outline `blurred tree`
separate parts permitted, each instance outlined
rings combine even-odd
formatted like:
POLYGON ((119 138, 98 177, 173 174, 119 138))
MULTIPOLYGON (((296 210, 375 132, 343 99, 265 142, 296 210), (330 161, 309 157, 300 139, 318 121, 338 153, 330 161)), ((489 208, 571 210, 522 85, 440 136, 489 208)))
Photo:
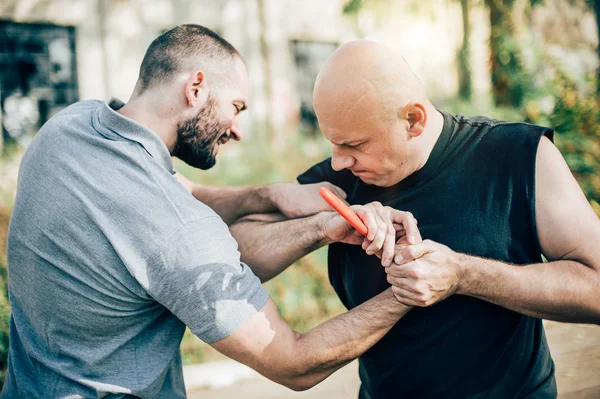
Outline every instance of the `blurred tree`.
MULTIPOLYGON (((471 31, 470 26, 470 7, 473 0, 460 0, 462 13, 463 35, 462 45, 457 55, 458 66, 459 92, 460 97, 469 100, 471 96, 472 87, 471 83, 470 40, 471 31)), ((390 0, 347 0, 343 8, 343 14, 352 19, 356 27, 359 36, 363 36, 358 21, 361 11, 368 10, 378 15, 386 15, 389 11, 390 0)), ((411 0, 406 6, 408 10, 414 12, 418 10, 427 10, 431 11, 432 5, 425 2, 411 0)))
MULTIPOLYGON (((264 100, 268 107, 269 107, 272 103, 272 82, 271 59, 270 48, 268 40, 268 31, 266 9, 265 4, 265 0, 257 0, 258 15, 259 19, 260 39, 260 52, 262 64, 262 69, 264 72, 264 100)), ((268 108, 265 120, 265 127, 266 143, 271 147, 273 143, 274 126, 273 128, 271 121, 270 109, 268 108)))
MULTIPOLYGON (((596 21, 597 29, 597 34, 600 39, 600 0, 586 0, 587 5, 594 11, 596 21)), ((600 66, 599 66, 596 73, 597 90, 596 91, 600 93, 600 66)), ((600 60, 600 42, 596 48, 598 57, 600 60)))
MULTIPOLYGON (((531 88, 532 77, 524 67, 521 50, 518 40, 515 36, 515 31, 512 13, 516 0, 484 0, 490 11, 490 24, 491 28, 490 41, 490 61, 493 95, 497 106, 513 106, 518 107, 522 105, 525 95, 531 88)), ((529 0, 530 7, 543 2, 543 0, 529 0)))
POLYGON ((472 91, 471 82, 470 50, 470 31, 471 33, 470 25, 469 0, 460 0, 462 13, 463 35, 462 46, 458 53, 459 75, 459 96, 467 100, 470 100, 472 91))
POLYGON ((573 80, 564 72, 557 70, 557 76, 555 80, 556 100, 554 108, 549 116, 550 123, 557 132, 556 143, 561 151, 596 213, 600 215, 600 169, 600 101, 598 97, 590 94, 597 86, 595 79, 591 79, 589 86, 584 88, 578 88, 573 80))

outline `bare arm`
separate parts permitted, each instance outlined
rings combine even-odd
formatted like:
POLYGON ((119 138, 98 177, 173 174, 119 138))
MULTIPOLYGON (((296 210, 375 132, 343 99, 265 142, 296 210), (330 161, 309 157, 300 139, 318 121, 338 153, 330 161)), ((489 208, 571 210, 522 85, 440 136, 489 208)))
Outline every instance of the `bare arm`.
POLYGON ((254 214, 263 214, 275 212, 280 212, 289 218, 293 218, 309 216, 328 209, 327 205, 318 194, 318 189, 322 186, 326 186, 344 199, 346 194, 338 187, 326 182, 302 186, 294 183, 281 183, 269 185, 238 187, 229 187, 207 186, 195 183, 178 173, 175 176, 182 185, 197 199, 210 207, 229 225, 247 215, 254 214))
POLYGON ((464 293, 481 298, 519 312, 536 317, 568 322, 600 323, 600 221, 589 204, 558 150, 547 138, 543 136, 538 150, 536 174, 536 215, 538 235, 544 255, 550 262, 519 267, 488 260, 466 257, 464 293))
POLYGON ((288 219, 280 213, 257 215, 248 215, 230 226, 231 233, 236 238, 243 261, 249 265, 263 283, 276 276, 297 260, 320 247, 335 242, 342 242, 357 245, 363 244, 363 248, 381 257, 389 256, 390 262, 395 250, 395 244, 398 239, 408 237, 415 242, 421 240, 416 221, 410 213, 394 210, 377 203, 373 203, 363 206, 353 207, 367 226, 371 240, 365 239, 354 231, 351 225, 335 212, 323 212, 309 217, 297 219, 288 219))
POLYGON ((275 212, 277 209, 270 198, 268 186, 236 187, 228 187, 204 186, 193 182, 177 172, 176 178, 194 197, 210 207, 229 225, 243 216, 254 213, 262 213, 275 212))
POLYGON ((543 253, 550 262, 521 266, 455 253, 443 245, 427 240, 422 243, 403 249, 392 267, 387 268, 388 281, 394 285, 393 291, 403 303, 416 306, 428 306, 454 293, 473 296, 530 316, 561 321, 600 324, 600 235, 600 223, 558 150, 547 138, 543 136, 538 149, 536 166, 536 220, 538 235, 543 253))
POLYGON ((226 355, 251 367, 270 379, 295 390, 305 390, 317 384, 341 367, 362 354, 386 334, 389 330, 410 308, 398 302, 389 289, 379 295, 348 312, 329 320, 303 335, 293 331, 280 316, 274 303, 271 299, 254 317, 225 339, 211 345, 226 355))
POLYGON ((273 214, 251 215, 243 218, 230 226, 231 233, 238 243, 242 261, 250 265, 254 273, 263 282, 270 280, 282 272, 295 261, 317 249, 332 242, 325 235, 323 228, 326 221, 333 213, 323 213, 299 219, 288 219, 280 213, 271 213, 273 214))

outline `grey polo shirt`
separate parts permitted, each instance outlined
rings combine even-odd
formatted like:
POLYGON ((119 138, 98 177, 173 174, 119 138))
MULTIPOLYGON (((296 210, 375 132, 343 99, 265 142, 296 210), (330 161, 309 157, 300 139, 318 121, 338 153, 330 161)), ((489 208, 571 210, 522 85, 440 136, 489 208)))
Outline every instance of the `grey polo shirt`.
POLYGON ((211 343, 226 337, 244 323, 266 303, 268 295, 248 266, 241 263, 237 245, 226 225, 214 211, 191 196, 174 177, 171 157, 165 145, 155 133, 112 110, 117 106, 97 101, 82 101, 60 112, 43 126, 24 155, 20 169, 16 202, 9 227, 8 246, 9 295, 11 306, 9 365, 2 398, 106 397, 180 398, 185 396, 179 347, 186 325, 203 341, 211 343))

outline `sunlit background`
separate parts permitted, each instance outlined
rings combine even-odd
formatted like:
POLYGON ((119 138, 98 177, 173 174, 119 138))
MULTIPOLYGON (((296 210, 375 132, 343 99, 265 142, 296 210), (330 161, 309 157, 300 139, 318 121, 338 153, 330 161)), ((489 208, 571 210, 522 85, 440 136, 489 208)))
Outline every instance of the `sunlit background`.
MULTIPOLYGON (((145 50, 155 37, 180 23, 204 24, 226 38, 241 52, 249 67, 251 91, 249 109, 242 118, 244 141, 229 144, 221 151, 216 167, 207 172, 196 171, 176 161, 176 169, 196 181, 208 184, 229 185, 261 184, 293 180, 297 174, 326 157, 331 149, 321 136, 311 102, 314 79, 324 61, 339 44, 358 38, 376 39, 403 55, 424 83, 436 107, 449 111, 552 126, 557 130, 556 141, 596 212, 600 214, 600 124, 598 72, 598 24, 600 0, 155 0, 0 0, 0 301, 0 370, 6 366, 9 307, 6 295, 5 241, 21 155, 40 126, 61 109, 79 100, 116 98, 126 101, 132 91, 145 50)), ((344 310, 328 283, 324 249, 303 259, 279 277, 266 284, 286 320, 301 332, 344 310)), ((561 398, 600 398, 600 330, 596 327, 546 323, 555 362, 561 398)), ((220 355, 188 333, 181 347, 186 365, 223 359, 220 355)), ((344 386, 327 394, 356 395, 358 383, 355 368, 344 386)), ((302 397, 320 397, 309 392, 302 397)))

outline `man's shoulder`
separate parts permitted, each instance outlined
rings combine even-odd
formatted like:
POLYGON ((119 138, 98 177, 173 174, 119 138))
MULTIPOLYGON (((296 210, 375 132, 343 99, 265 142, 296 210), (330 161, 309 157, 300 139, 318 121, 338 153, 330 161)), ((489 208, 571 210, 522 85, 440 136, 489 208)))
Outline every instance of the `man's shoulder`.
POLYGON ((504 135, 509 135, 533 133, 539 133, 544 134, 552 138, 551 135, 552 129, 544 126, 538 125, 523 121, 509 121, 483 116, 468 116, 461 114, 451 114, 452 117, 458 125, 467 128, 471 128, 480 129, 493 135, 489 137, 492 138, 504 135))
POLYGON ((59 132, 63 134, 76 131, 80 132, 92 128, 92 118, 93 114, 103 103, 97 100, 85 100, 73 104, 60 111, 51 117, 41 128, 36 136, 37 141, 45 139, 48 139, 52 142, 56 142, 55 134, 59 132))
POLYGON ((83 100, 72 104, 60 111, 51 118, 50 121, 55 121, 60 120, 64 118, 70 118, 84 115, 92 112, 102 106, 103 102, 99 100, 83 100))

